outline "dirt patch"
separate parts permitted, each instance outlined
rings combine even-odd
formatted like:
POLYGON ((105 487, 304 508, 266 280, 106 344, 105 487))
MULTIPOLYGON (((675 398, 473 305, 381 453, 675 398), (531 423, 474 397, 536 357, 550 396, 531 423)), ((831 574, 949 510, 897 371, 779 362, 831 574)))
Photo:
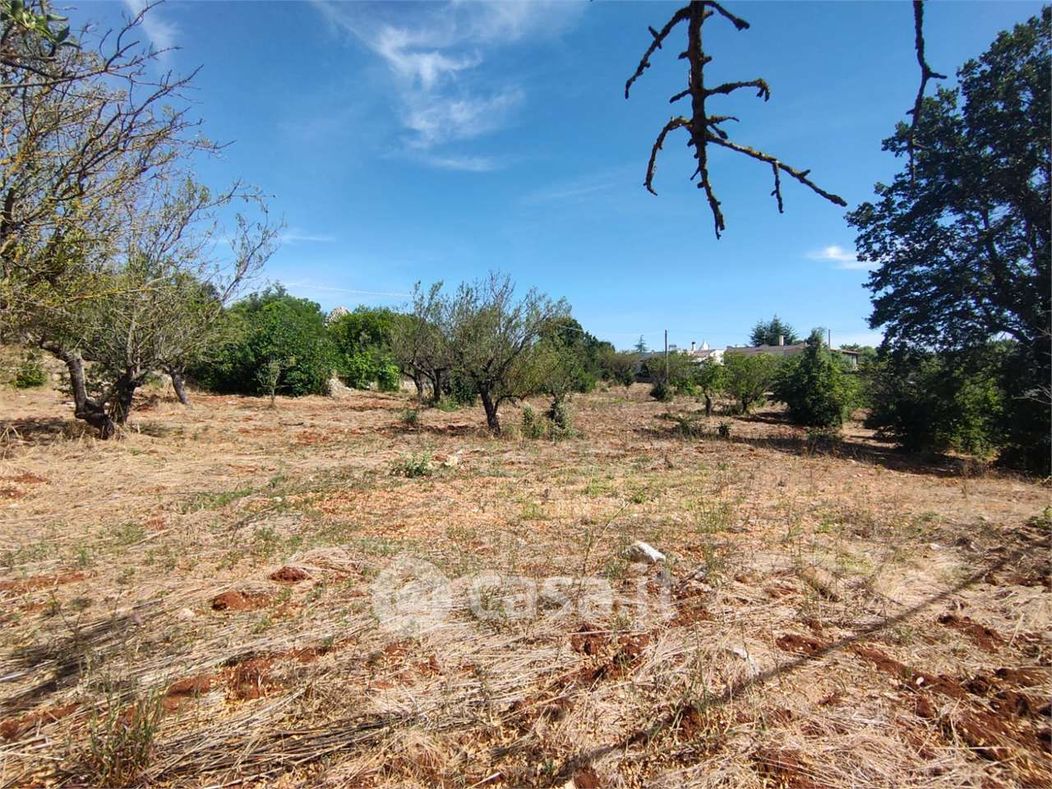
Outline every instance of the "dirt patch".
POLYGON ((877 648, 864 645, 856 645, 851 649, 857 656, 872 664, 879 670, 899 680, 903 687, 914 691, 927 690, 936 691, 953 698, 961 699, 966 697, 966 692, 955 679, 942 675, 935 675, 915 669, 892 658, 877 648))
POLYGON ((269 657, 255 657, 242 661, 231 667, 227 674, 227 695, 228 699, 240 701, 256 699, 267 695, 278 690, 281 686, 272 675, 274 660, 269 657))
POLYGON ((0 740, 7 741, 12 741, 39 727, 62 719, 69 716, 78 709, 79 705, 74 703, 51 707, 16 717, 7 718, 0 721, 0 740))
POLYGON ((994 652, 1005 643, 1005 639, 993 629, 975 622, 969 617, 960 617, 951 613, 946 613, 938 617, 938 623, 959 631, 965 634, 970 638, 981 648, 989 652, 994 652))
POLYGON ((650 642, 650 634, 622 634, 615 639, 611 633, 594 629, 586 625, 570 637, 571 648, 576 652, 589 657, 602 659, 598 664, 587 669, 586 673, 591 681, 609 676, 619 676, 636 666, 650 642))
POLYGON ((269 575, 270 580, 281 583, 290 584, 295 584, 308 579, 311 577, 309 572, 303 568, 293 565, 285 565, 269 575))
POLYGON ((48 482, 46 478, 27 472, 19 473, 21 474, 0 477, 0 481, 11 482, 19 484, 44 484, 48 482))
POLYGON ((814 656, 829 648, 831 644, 826 641, 808 636, 796 634, 784 634, 776 639, 776 645, 782 650, 796 654, 814 656))
POLYGON ((1035 687, 1052 680, 1052 669, 1041 667, 1015 668, 1004 667, 996 670, 993 674, 997 679, 1017 687, 1035 687))
POLYGON ((598 775, 592 767, 584 767, 578 769, 573 775, 572 781, 575 789, 599 789, 601 785, 598 775))
POLYGON ((704 603, 703 599, 698 597, 693 597, 682 600, 677 603, 677 612, 671 621, 671 625, 676 626, 688 626, 703 621, 711 621, 712 617, 704 603))
POLYGON ((753 758, 757 771, 767 782, 781 789, 820 789, 821 785, 810 776, 806 762, 800 750, 765 748, 756 752, 753 758))
POLYGON ((270 601, 270 596, 260 592, 245 592, 234 590, 230 590, 214 597, 210 605, 214 611, 243 611, 259 609, 266 606, 270 601))
POLYGON ((12 592, 19 594, 31 591, 80 581, 86 578, 86 574, 80 571, 57 574, 40 575, 23 579, 4 581, 0 581, 0 592, 12 592))
POLYGON ((27 493, 21 489, 11 486, 6 487, 0 487, 0 499, 14 500, 25 497, 27 493))

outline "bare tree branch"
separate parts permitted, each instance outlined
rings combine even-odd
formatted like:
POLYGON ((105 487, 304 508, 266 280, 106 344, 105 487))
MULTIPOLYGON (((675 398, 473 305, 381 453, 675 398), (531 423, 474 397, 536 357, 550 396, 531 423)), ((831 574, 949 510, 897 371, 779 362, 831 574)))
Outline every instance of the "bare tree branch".
POLYGON ((946 79, 946 75, 935 72, 927 62, 925 52, 925 42, 923 32, 923 0, 913 0, 915 35, 915 49, 921 73, 921 79, 912 110, 908 112, 912 117, 907 144, 911 181, 913 181, 915 172, 915 135, 919 125, 922 112, 924 95, 928 82, 932 79, 946 79))
POLYGON ((758 97, 767 101, 770 97, 769 84, 761 78, 744 81, 729 81, 707 88, 704 78, 704 67, 712 58, 704 53, 702 42, 702 27, 707 18, 718 15, 728 20, 739 30, 747 29, 750 25, 713 0, 691 0, 688 5, 676 11, 660 31, 649 28, 652 39, 635 72, 626 82, 625 93, 627 99, 633 83, 651 66, 650 58, 665 43, 678 23, 687 22, 687 48, 678 58, 687 60, 689 65, 688 87, 670 97, 670 104, 689 97, 691 101, 690 117, 672 117, 661 131, 651 149, 644 185, 652 194, 656 194, 653 185, 657 156, 670 132, 685 127, 691 135, 688 144, 693 150, 697 164, 693 176, 698 176, 698 188, 704 191, 712 214, 717 239, 725 228, 725 220, 709 174, 708 143, 713 143, 771 165, 775 183, 772 195, 776 200, 779 212, 784 210, 780 173, 785 172, 820 196, 838 205, 845 206, 846 202, 838 196, 820 188, 808 176, 810 171, 793 168, 771 155, 730 141, 728 133, 720 126, 725 122, 738 120, 735 116, 709 114, 706 102, 710 97, 729 95, 741 89, 755 89, 758 97))

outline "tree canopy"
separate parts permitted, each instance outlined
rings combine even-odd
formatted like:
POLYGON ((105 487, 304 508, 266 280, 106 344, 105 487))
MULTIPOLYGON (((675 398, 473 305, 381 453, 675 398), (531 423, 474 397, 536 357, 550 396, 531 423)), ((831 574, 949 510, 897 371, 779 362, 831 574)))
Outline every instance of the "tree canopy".
POLYGON ((1016 363, 1004 365, 1002 383, 1009 395, 1012 442, 1048 463, 1050 388, 1050 300, 1052 296, 1050 229, 1050 177, 1052 138, 1049 131, 1052 12, 1047 6, 1040 15, 999 35, 987 51, 958 69, 958 86, 926 99, 915 130, 902 123, 883 146, 897 156, 914 158, 889 184, 876 184, 876 201, 861 204, 848 219, 860 231, 856 242, 860 259, 878 264, 867 284, 873 295, 872 328, 882 327, 888 347, 953 353, 958 360, 998 338, 1011 339, 1016 363))
POLYGON ((750 334, 750 345, 754 346, 767 345, 778 345, 781 338, 787 344, 798 343, 800 339, 793 327, 780 319, 776 314, 768 321, 758 321, 753 327, 750 334))

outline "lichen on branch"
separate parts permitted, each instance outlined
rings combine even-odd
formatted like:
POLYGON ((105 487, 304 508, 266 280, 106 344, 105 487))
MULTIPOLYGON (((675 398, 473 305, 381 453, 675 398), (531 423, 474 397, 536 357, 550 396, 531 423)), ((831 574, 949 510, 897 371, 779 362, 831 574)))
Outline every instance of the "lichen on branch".
POLYGON ((670 104, 690 97, 690 115, 673 116, 661 130, 652 147, 644 184, 649 192, 656 194, 653 186, 657 157, 670 133, 683 127, 690 133, 688 144, 693 150, 697 165, 691 179, 698 177, 698 188, 703 190, 712 213, 717 239, 725 228, 725 220, 709 174, 708 144, 712 144, 747 156, 770 166, 774 177, 773 194, 780 213, 784 207, 781 189, 781 173, 785 173, 824 198, 840 206, 846 206, 844 199, 817 186, 809 177, 810 171, 791 167, 772 155, 731 141, 724 124, 739 120, 734 116, 711 114, 707 105, 709 97, 729 95, 741 89, 754 89, 758 98, 769 100, 770 88, 764 79, 726 82, 709 87, 705 84, 704 69, 712 57, 705 54, 702 43, 702 33, 704 22, 716 14, 731 22, 737 30, 746 30, 750 25, 714 0, 693 0, 676 11, 660 31, 649 27, 652 39, 635 72, 626 82, 625 95, 627 99, 633 85, 651 65, 650 59, 668 40, 674 29, 681 23, 687 23, 687 48, 678 57, 687 61, 689 66, 688 87, 672 96, 670 104))

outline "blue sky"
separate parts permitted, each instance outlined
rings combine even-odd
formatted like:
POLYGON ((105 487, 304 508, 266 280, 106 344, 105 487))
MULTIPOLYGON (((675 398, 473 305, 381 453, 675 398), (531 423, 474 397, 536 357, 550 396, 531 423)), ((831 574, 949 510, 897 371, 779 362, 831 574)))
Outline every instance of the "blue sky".
MULTIPOLYGON (((880 340, 868 327, 867 272, 853 259, 853 233, 840 209, 793 182, 784 182, 785 213, 780 216, 770 195, 770 171, 759 163, 716 152, 710 170, 727 218, 727 231, 717 241, 704 197, 687 178, 693 169, 683 131, 670 138, 658 166, 655 198, 642 189, 645 166, 655 136, 672 113, 667 97, 686 86, 685 66, 667 46, 625 101, 623 88, 650 39, 647 26, 660 27, 681 2, 550 2, 168 2, 152 11, 143 33, 166 52, 164 65, 181 73, 202 65, 192 96, 208 137, 233 144, 198 169, 201 179, 219 186, 238 177, 261 188, 288 230, 265 275, 328 309, 340 304, 399 305, 417 280, 454 283, 495 269, 510 273, 518 283, 568 298, 584 327, 623 348, 642 335, 655 347, 667 327, 671 343, 742 344, 755 320, 777 313, 803 333, 817 325, 832 329, 834 343, 880 340)), ((745 91, 716 106, 741 120, 731 133, 797 167, 811 168, 814 181, 855 205, 870 197, 874 181, 889 179, 901 165, 879 146, 912 103, 918 79, 909 2, 727 2, 753 26, 742 33, 716 19, 705 26, 711 79, 767 78, 773 93, 767 104, 745 91)), ((929 62, 946 74, 985 49, 997 32, 1038 12, 1039 2, 928 2, 925 22, 929 62)), ((73 17, 111 24, 142 0, 81 4, 73 17)))

